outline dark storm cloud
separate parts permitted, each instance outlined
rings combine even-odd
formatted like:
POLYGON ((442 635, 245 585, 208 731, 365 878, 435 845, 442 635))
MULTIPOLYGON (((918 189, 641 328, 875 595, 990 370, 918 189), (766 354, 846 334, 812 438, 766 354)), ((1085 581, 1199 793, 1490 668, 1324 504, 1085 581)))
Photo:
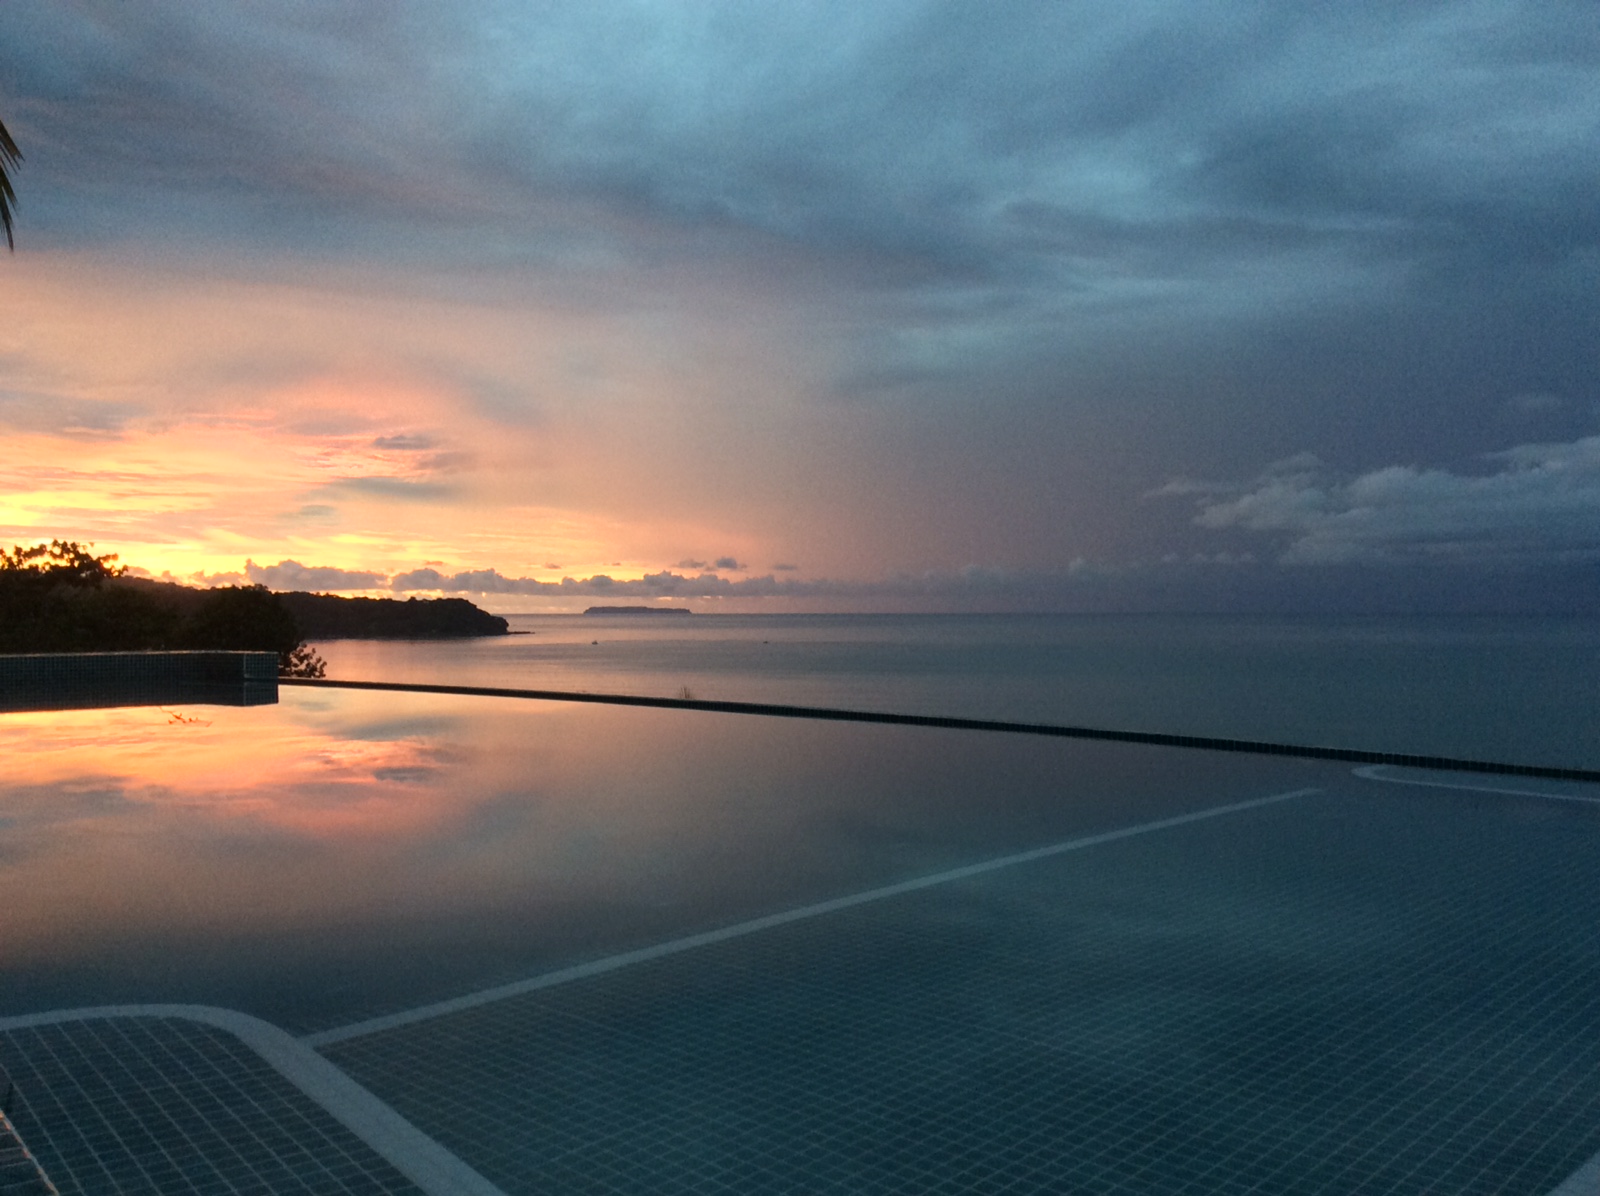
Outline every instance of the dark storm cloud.
POLYGON ((373 4, 197 6, 160 1, 137 6, 79 3, 10 5, 0 19, 14 54, 3 80, 17 125, 29 131, 43 217, 71 240, 134 232, 149 238, 243 237, 258 243, 317 244, 330 239, 316 232, 350 217, 416 219, 428 205, 417 197, 429 175, 400 155, 406 125, 405 82, 419 66, 403 15, 373 4))
MULTIPOLYGON (((577 199, 694 245, 756 233, 821 253, 870 254, 881 278, 912 288, 932 280, 1060 290, 1068 283, 1111 285, 1092 266, 1108 256, 1160 276, 1315 242, 1402 256, 1472 252, 1550 264, 1595 241, 1594 54, 1592 10, 1581 3, 1356 5, 1039 3, 750 6, 326 4, 12 3, 0 18, 12 56, 3 79, 8 103, 35 150, 40 188, 96 200, 101 220, 208 221, 254 237, 320 241, 355 217, 407 226, 414 235, 479 228, 478 254, 526 250, 497 238, 519 232, 532 244, 577 199)), ((629 235, 586 214, 594 238, 629 235)))
MULTIPOLYGON (((22 243, 77 246, 131 238, 225 248, 270 265, 291 254, 343 263, 424 263, 417 279, 506 277, 585 310, 668 310, 695 270, 761 285, 799 310, 819 381, 803 402, 888 413, 859 433, 859 470, 951 521, 969 511, 995 556, 1056 577, 1077 553, 1129 560, 1237 560, 1276 535, 1283 556, 1393 562, 1470 524, 1475 554, 1520 537, 1553 562, 1579 551, 1550 463, 1527 467, 1505 456, 1476 476, 1449 465, 1540 437, 1572 447, 1595 433, 1600 321, 1600 29, 1591 0, 1357 0, 1341 5, 1261 0, 1056 0, 563 4, 510 0, 217 4, 12 1, 0 8, 0 105, 28 155, 22 186, 22 243), (1320 516, 1267 515, 1269 482, 1215 497, 1209 525, 1139 496, 1172 476, 1243 477, 1303 449, 1319 457, 1320 516), (1354 525, 1378 477, 1393 490, 1392 510, 1356 535, 1354 525)), ((513 381, 466 388, 506 423, 538 417, 532 390, 513 381)), ((358 483, 388 496, 441 497, 397 478, 358 483)), ((950 564, 981 554, 952 538, 950 564)))
POLYGON ((1600 435, 1569 443, 1525 445, 1490 456, 1476 474, 1395 464, 1352 478, 1341 478, 1309 453, 1276 463, 1245 488, 1174 482, 1157 493, 1172 496, 1199 495, 1200 508, 1195 523, 1208 530, 1239 529, 1272 537, 1283 543, 1280 560, 1289 564, 1337 564, 1367 561, 1425 560, 1479 563, 1600 562, 1600 435))

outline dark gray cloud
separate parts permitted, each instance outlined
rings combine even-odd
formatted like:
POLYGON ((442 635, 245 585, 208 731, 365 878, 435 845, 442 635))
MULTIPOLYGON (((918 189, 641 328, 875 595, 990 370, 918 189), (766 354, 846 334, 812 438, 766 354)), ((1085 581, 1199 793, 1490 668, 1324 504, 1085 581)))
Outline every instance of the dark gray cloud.
POLYGON ((197 214, 267 238, 323 240, 353 231, 343 220, 444 230, 481 229, 480 253, 509 249, 494 237, 513 231, 536 243, 554 226, 568 253, 578 218, 594 238, 628 237, 627 222, 673 231, 697 254, 713 239, 752 234, 872 261, 879 282, 1001 285, 1060 297, 1072 282, 1109 292, 1133 270, 1160 279, 1325 241, 1352 255, 1474 254, 1552 262, 1594 242, 1599 218, 1586 198, 1600 174, 1590 115, 1600 99, 1583 2, 1323 6, 1256 3, 914 3, 756 7, 731 2, 676 6, 337 3, 315 6, 23 2, 0 15, 10 57, 3 81, 18 126, 35 141, 39 185, 101 204, 100 226, 192 196, 168 218, 189 230, 197 214), (595 219, 596 203, 623 222, 595 219))
POLYGON ((1525 445, 1491 455, 1477 474, 1396 464, 1344 479, 1308 453, 1276 463, 1246 487, 1180 482, 1163 487, 1157 494, 1199 497, 1198 526, 1214 530, 1236 529, 1271 537, 1281 545, 1279 560, 1286 564, 1336 564, 1414 560, 1483 563, 1600 562, 1600 435, 1569 443, 1525 445))
POLYGON ((454 494, 454 487, 446 483, 408 478, 377 475, 342 479, 329 485, 328 490, 340 490, 370 496, 395 499, 412 502, 430 502, 454 494))
MULTIPOLYGON (((895 573, 874 580, 778 578, 772 575, 733 579, 711 574, 687 576, 667 570, 626 581, 605 575, 549 581, 505 575, 492 568, 445 574, 431 568, 408 571, 364 586, 356 573, 347 589, 380 589, 401 594, 464 595, 493 610, 570 605, 595 599, 641 601, 757 603, 770 609, 843 610, 876 609, 991 612, 1061 611, 1106 612, 1252 611, 1277 612, 1592 613, 1600 566, 1594 559, 1570 559, 1554 567, 1510 559, 1431 557, 1422 567, 1405 567, 1393 561, 1308 560, 1294 568, 1283 568, 1248 551, 1223 550, 1131 565, 1107 565, 1079 559, 1060 569, 1037 570, 982 566, 918 573, 895 573)), ((299 582, 299 588, 340 588, 299 582)), ((235 579, 218 577, 211 584, 229 584, 235 579)))
POLYGON ((1001 607, 1041 604, 1047 607, 1076 592, 1080 597, 1123 572, 1076 560, 1064 570, 1042 571, 970 566, 960 570, 893 575, 873 581, 826 579, 780 579, 772 575, 732 579, 709 572, 691 576, 666 570, 634 579, 617 579, 604 574, 553 581, 507 576, 492 568, 445 574, 431 567, 399 573, 378 585, 399 593, 424 592, 489 596, 525 596, 552 599, 586 597, 665 599, 718 598, 961 600, 965 602, 997 602, 1001 607))
POLYGON ((141 404, 122 401, 85 401, 70 395, 22 388, 8 388, 4 386, 5 365, 0 362, 0 428, 15 432, 36 432, 71 438, 98 439, 117 436, 148 414, 141 404))
MULTIPOLYGON (((300 591, 359 590, 380 587, 386 582, 385 576, 373 572, 349 570, 326 566, 307 566, 293 560, 283 560, 274 565, 260 565, 247 560, 244 570, 245 579, 251 584, 264 585, 276 591, 300 591)), ((214 579, 212 584, 222 584, 214 579)))
MULTIPOLYGON (((1594 434, 1599 360, 1600 29, 1590 0, 1364 0, 1335 6, 1262 0, 1021 0, 751 5, 738 0, 652 5, 345 0, 324 4, 12 0, 0 8, 0 105, 28 155, 22 186, 22 246, 94 246, 132 240, 236 252, 261 262, 424 263, 416 278, 498 300, 505 286, 592 311, 675 312, 689 277, 759 284, 766 303, 793 308, 819 383, 806 400, 818 409, 887 413, 854 433, 859 492, 875 478, 954 526, 946 560, 1012 558, 1053 577, 1079 552, 1123 562, 1255 553, 1271 537, 1285 559, 1409 560, 1444 551, 1499 553, 1513 537, 1554 565, 1582 548, 1553 465, 1499 460, 1479 476, 1450 465, 1534 437, 1572 447, 1594 434), (1269 480, 1215 499, 1206 526, 1138 497, 1171 476, 1236 477, 1308 448, 1324 463, 1314 481, 1269 480)), ((513 379, 465 384, 497 420, 537 421, 540 399, 513 379)), ((375 478, 343 486, 430 502, 449 496, 437 483, 375 478)), ((85 408, 85 433, 114 428, 122 413, 85 408)), ((399 435, 374 447, 422 453, 433 446, 399 435)))

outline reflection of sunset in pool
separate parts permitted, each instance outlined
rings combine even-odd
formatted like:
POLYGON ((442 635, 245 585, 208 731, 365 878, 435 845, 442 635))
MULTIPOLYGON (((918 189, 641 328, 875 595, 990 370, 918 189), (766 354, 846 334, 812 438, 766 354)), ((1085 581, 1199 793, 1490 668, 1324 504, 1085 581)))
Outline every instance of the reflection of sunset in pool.
POLYGON ((1040 742, 666 711, 348 691, 284 689, 278 706, 114 709, 0 716, 0 901, 6 909, 5 968, 61 1003, 80 993, 146 999, 197 999, 214 982, 230 1002, 252 1008, 268 986, 305 971, 335 969, 356 989, 445 991, 459 983, 647 940, 674 927, 707 925, 960 859, 973 850, 1008 850, 1061 820, 1122 818, 1107 801, 1141 779, 1112 777, 1106 752, 1040 742), (993 816, 1001 809, 1025 814, 1016 824, 993 816))
MULTIPOLYGON (((13 790, 57 784, 70 790, 115 792, 122 802, 144 807, 184 808, 220 819, 244 820, 318 837, 396 834, 429 822, 438 814, 424 795, 447 750, 421 735, 381 741, 354 740, 248 709, 197 707, 180 709, 142 708, 6 716, 0 727, 0 747, 12 762, 4 786, 13 790)), ((93 817, 112 816, 99 809, 93 817)))
MULTIPOLYGON (((1597 918, 1592 804, 1408 780, 1394 769, 1381 785, 1330 762, 961 731, 553 702, 284 687, 279 705, 0 715, 0 1060, 28 1092, 62 1092, 138 1049, 145 1071, 190 1066, 168 1051, 263 1025, 300 1066, 332 1067, 507 1182, 500 1191, 582 1190, 587 1168, 668 1115, 698 1144, 710 1125, 740 1124, 781 1155, 795 1141, 794 1110, 822 1110, 840 1143, 868 1126, 877 1150, 897 1149, 901 1129, 856 1117, 855 1108, 933 1110, 943 1125, 995 1124, 991 1153, 1007 1159, 1015 1136, 1058 1144, 1046 1191, 1099 1148, 1072 1135, 1100 1115, 1104 1091, 1127 1094, 1119 1150, 1142 1167, 1145 1124, 1181 1127, 1181 1147, 1161 1139, 1176 1178, 1223 1124, 1259 1115, 1263 1091, 1276 1112, 1240 1158, 1299 1168, 1301 1127, 1324 1126, 1365 1153, 1399 1115, 1427 1117, 1421 1147, 1489 1120, 1505 1128, 1449 1170, 1477 1174, 1504 1139, 1528 1143, 1480 1189, 1441 1181, 1429 1190, 1514 1191, 1499 1179, 1519 1167, 1538 1171, 1537 1196, 1594 1151, 1575 1115, 1600 1106, 1591 962, 1570 953, 1597 918), (1479 1075, 1487 1058, 1499 1070, 1475 1084, 1416 1084, 1416 1074, 1479 1075), (554 1138, 581 1143, 571 1155, 505 1158, 554 1138), (1516 1094, 1532 1084, 1568 1094, 1548 1113, 1516 1094), (1198 1107, 1195 1082, 1217 1095, 1198 1107)), ((1405 1141, 1369 1169, 1410 1167, 1405 1141)), ((768 1173, 781 1180, 811 1164, 785 1155, 768 1173)), ((647 1147, 631 1147, 639 1176, 660 1165, 647 1147)))
MULTIPOLYGON (((350 919, 445 907, 561 877, 567 837, 558 803, 543 802, 579 745, 570 730, 546 743, 539 709, 521 709, 514 728, 465 702, 451 716, 390 701, 381 717, 362 695, 305 698, 289 695, 280 707, 148 708, 18 715, 0 718, 0 746, 9 764, 0 786, 0 892, 7 910, 7 953, 12 961, 82 953, 135 936, 201 934, 248 936, 275 927, 337 925, 350 919)), ((621 842, 651 821, 646 809, 637 820, 614 827, 621 842)))

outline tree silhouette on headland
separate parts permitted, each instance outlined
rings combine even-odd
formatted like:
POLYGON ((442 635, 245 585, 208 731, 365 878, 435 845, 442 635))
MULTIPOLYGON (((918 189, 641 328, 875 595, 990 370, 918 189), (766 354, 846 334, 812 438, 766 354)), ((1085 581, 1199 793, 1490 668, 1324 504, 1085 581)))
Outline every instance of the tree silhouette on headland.
POLYGON ((96 556, 88 547, 73 541, 56 540, 27 547, 0 548, 0 653, 96 652, 177 649, 214 649, 275 652, 281 676, 321 677, 325 667, 320 657, 304 644, 295 619, 276 596, 261 585, 181 592, 193 596, 182 608, 137 587, 149 583, 120 582, 126 573, 114 554, 96 556))
POLYGON ((272 651, 278 654, 280 675, 318 677, 324 676, 325 667, 320 658, 303 643, 296 621, 277 596, 262 585, 212 588, 183 626, 182 640, 185 648, 272 651))

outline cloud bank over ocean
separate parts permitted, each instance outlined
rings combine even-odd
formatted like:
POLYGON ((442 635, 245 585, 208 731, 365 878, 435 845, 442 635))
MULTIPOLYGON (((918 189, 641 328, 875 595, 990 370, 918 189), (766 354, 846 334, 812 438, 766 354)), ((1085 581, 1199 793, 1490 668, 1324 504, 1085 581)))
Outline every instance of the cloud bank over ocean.
POLYGON ((1487 455, 1479 462, 1487 471, 1471 474, 1396 464, 1343 480, 1309 452, 1274 464, 1245 487, 1175 481, 1155 492, 1155 496, 1200 496, 1196 525, 1215 530, 1236 528, 1273 537, 1282 547, 1277 559, 1286 564, 1352 563, 1365 561, 1450 560, 1486 564, 1501 561, 1534 564, 1543 561, 1600 564, 1600 435, 1562 444, 1530 444, 1487 455))

